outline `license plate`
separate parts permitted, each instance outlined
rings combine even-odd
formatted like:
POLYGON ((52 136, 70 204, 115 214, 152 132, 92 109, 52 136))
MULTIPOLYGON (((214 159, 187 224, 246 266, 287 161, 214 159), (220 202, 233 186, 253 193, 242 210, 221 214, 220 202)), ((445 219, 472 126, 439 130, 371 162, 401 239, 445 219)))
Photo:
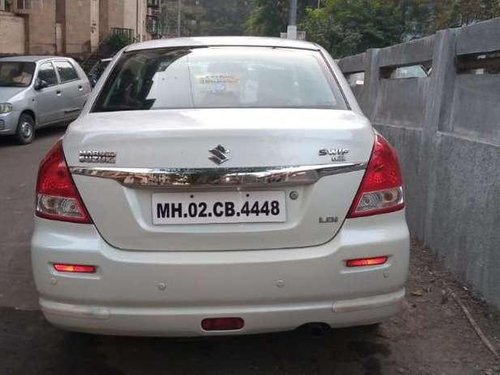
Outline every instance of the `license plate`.
POLYGON ((170 224, 204 224, 229 223, 286 222, 285 192, 281 191, 253 191, 251 192, 221 192, 175 193, 158 193, 152 195, 152 204, 153 224, 157 225, 170 224))

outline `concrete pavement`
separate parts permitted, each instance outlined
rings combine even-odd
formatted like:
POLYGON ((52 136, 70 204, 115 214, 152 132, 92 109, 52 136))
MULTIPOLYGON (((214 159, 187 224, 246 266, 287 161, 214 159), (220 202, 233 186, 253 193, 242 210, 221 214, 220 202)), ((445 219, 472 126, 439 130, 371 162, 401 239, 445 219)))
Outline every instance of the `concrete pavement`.
POLYGON ((442 269, 431 253, 414 244, 412 251, 412 272, 408 287, 410 292, 403 313, 377 329, 360 328, 336 330, 319 335, 306 330, 278 334, 208 339, 174 339, 109 337, 67 333, 54 328, 47 324, 38 310, 36 294, 31 275, 29 244, 32 226, 36 173, 39 162, 46 152, 62 134, 63 129, 42 130, 34 144, 20 147, 5 139, 0 140, 0 374, 448 374, 500 374, 500 366, 481 343, 458 307, 452 300, 443 298, 442 291, 451 288, 463 299, 494 344, 498 346, 499 330, 498 320, 479 302, 474 299, 442 269))
POLYGON ((25 146, 17 146, 11 138, 0 137, 0 269, 0 306, 4 306, 22 309, 38 309, 37 299, 32 280, 29 251, 29 243, 33 225, 34 195, 38 165, 45 154, 63 133, 65 129, 60 127, 41 130, 33 144, 25 146))

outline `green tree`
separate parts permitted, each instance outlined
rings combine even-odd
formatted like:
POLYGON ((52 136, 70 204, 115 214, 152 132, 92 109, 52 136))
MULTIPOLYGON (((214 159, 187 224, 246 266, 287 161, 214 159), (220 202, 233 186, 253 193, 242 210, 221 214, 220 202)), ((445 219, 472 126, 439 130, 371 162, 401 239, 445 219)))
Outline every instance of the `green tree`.
MULTIPOLYGON (((259 36, 271 36, 276 37, 286 30, 289 18, 289 0, 253 0, 253 6, 249 17, 245 25, 246 33, 250 35, 259 36)), ((297 21, 299 23, 303 20, 306 15, 307 9, 318 4, 318 0, 298 0, 297 21)))
POLYGON ((287 18, 286 10, 288 9, 288 1, 284 0, 254 0, 254 7, 246 23, 245 24, 246 32, 251 35, 262 36, 278 36, 284 29, 286 24, 287 18))
POLYGON ((428 34, 430 31, 433 13, 433 0, 401 0, 398 5, 401 9, 403 20, 403 27, 404 31, 403 40, 406 41, 413 39, 422 37, 428 34))
POLYGON ((248 17, 249 17, 252 6, 252 0, 233 0, 229 1, 225 0, 200 0, 200 4, 204 7, 205 13, 201 20, 201 35, 243 35, 245 31, 244 24, 248 17))
MULTIPOLYGON (((181 13, 181 36, 219 35, 242 35, 244 32, 244 23, 249 16, 252 5, 252 0, 182 0, 181 13)), ((162 19, 162 34, 169 37, 174 37, 177 33, 177 24, 178 0, 170 0, 163 3, 161 19, 162 19)))
POLYGON ((322 46, 331 52, 336 49, 335 43, 337 42, 338 36, 343 32, 339 29, 339 25, 334 22, 334 19, 327 8, 314 9, 309 9, 307 10, 305 18, 301 24, 301 28, 306 32, 307 39, 315 42, 322 46))
POLYGON ((309 40, 314 41, 328 49, 336 58, 362 52, 369 48, 384 47, 400 42, 404 33, 404 17, 401 6, 396 1, 370 0, 327 0, 325 8, 309 9, 305 18, 301 25, 309 40))
POLYGON ((429 32, 433 32, 437 30, 452 27, 459 27, 469 25, 480 21, 489 19, 500 16, 500 0, 441 0, 432 2, 431 6, 433 9, 432 19, 430 25, 429 32))

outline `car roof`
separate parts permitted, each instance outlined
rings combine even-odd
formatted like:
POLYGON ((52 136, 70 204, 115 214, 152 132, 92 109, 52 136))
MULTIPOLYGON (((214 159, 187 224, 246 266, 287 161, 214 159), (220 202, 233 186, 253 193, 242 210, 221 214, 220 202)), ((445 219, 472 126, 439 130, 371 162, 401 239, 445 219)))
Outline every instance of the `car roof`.
POLYGON ((125 50, 126 52, 157 48, 188 47, 230 46, 267 47, 288 48, 312 50, 319 50, 319 46, 310 42, 289 39, 262 37, 193 37, 189 38, 182 38, 160 39, 138 43, 128 46, 125 50))
POLYGON ((62 59, 69 59, 69 58, 61 56, 35 56, 27 55, 25 56, 13 56, 0 58, 0 61, 4 61, 23 62, 37 62, 45 60, 62 59))

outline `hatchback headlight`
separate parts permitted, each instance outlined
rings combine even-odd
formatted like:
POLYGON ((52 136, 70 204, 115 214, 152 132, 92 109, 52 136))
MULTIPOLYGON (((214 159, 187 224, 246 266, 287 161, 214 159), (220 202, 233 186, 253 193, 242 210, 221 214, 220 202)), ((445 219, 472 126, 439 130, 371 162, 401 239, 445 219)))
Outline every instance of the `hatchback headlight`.
POLYGON ((0 103, 0 114, 4 113, 8 113, 12 111, 13 107, 11 103, 0 103))

